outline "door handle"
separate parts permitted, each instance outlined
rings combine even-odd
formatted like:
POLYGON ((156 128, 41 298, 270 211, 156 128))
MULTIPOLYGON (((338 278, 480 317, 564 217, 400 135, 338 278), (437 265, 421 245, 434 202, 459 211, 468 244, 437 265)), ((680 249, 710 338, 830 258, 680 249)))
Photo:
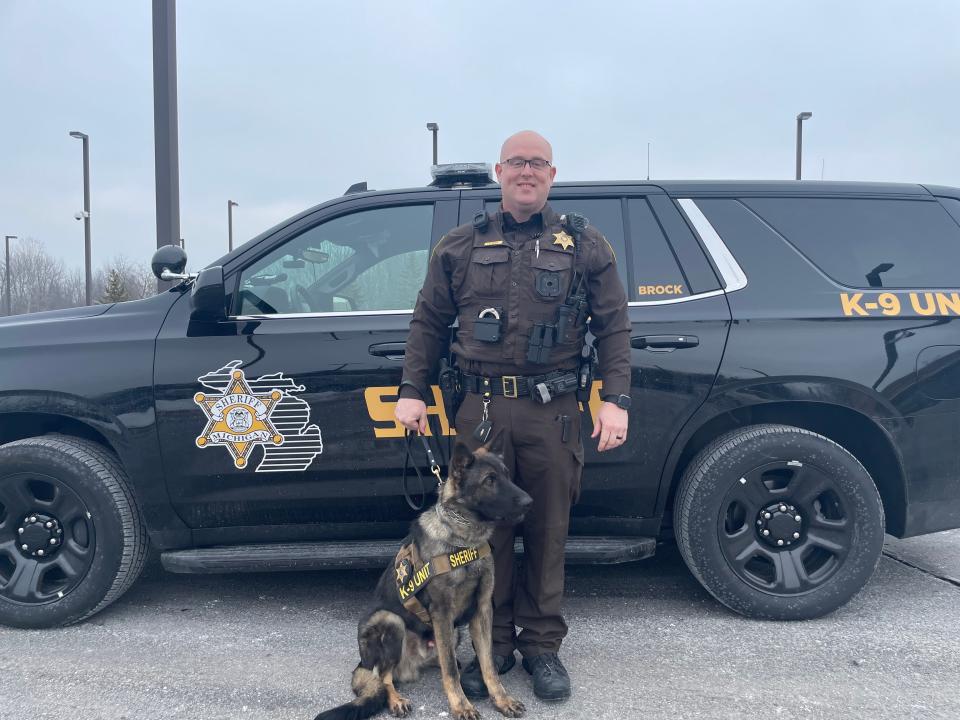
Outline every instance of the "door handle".
POLYGON ((369 354, 390 359, 397 360, 403 359, 405 355, 405 342, 387 342, 369 346, 368 350, 369 354))
POLYGON ((677 349, 695 347, 699 345, 699 341, 698 337, 690 335, 650 335, 646 336, 637 336, 631 338, 631 347, 635 349, 644 349, 656 352, 667 352, 677 349))

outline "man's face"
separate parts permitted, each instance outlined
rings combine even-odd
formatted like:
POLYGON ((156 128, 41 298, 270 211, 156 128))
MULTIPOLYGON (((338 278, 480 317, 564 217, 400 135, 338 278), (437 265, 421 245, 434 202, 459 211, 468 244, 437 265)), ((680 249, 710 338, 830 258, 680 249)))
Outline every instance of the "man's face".
POLYGON ((515 214, 530 215, 541 210, 546 201, 557 170, 552 165, 552 154, 549 144, 539 136, 532 133, 523 133, 509 139, 503 146, 500 161, 495 167, 496 174, 502 190, 502 203, 504 210, 515 214), (512 167, 507 161, 512 159, 549 161, 551 164, 539 170, 527 162, 518 168, 512 167))

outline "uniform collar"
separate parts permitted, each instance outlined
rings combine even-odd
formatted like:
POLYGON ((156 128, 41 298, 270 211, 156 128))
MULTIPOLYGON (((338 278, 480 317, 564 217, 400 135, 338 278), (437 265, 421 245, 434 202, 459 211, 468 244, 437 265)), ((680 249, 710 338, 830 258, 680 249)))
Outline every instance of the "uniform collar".
POLYGON ((501 219, 501 226, 505 232, 541 232, 543 228, 543 218, 540 212, 534 214, 528 220, 521 222, 516 221, 510 212, 500 210, 501 219))
POLYGON ((497 215, 500 226, 504 232, 527 231, 539 232, 559 221, 559 217, 547 202, 540 212, 534 214, 526 221, 519 223, 514 219, 511 213, 503 210, 502 205, 498 208, 497 215))

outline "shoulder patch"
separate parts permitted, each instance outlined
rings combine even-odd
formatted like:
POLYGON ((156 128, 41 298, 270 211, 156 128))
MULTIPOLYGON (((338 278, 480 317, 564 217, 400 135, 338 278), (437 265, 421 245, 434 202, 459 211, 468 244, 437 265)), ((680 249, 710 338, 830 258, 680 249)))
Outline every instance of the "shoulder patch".
POLYGON ((612 246, 606 238, 605 236, 601 235, 603 241, 609 249, 615 263, 617 262, 617 257, 614 250, 612 246))
POLYGON ((464 223, 453 228, 443 235, 434 247, 431 253, 431 261, 438 249, 445 249, 451 242, 472 240, 474 233, 474 229, 472 223, 464 223))
POLYGON ((431 261, 442 243, 447 239, 448 235, 444 234, 440 239, 433 248, 431 252, 431 261))

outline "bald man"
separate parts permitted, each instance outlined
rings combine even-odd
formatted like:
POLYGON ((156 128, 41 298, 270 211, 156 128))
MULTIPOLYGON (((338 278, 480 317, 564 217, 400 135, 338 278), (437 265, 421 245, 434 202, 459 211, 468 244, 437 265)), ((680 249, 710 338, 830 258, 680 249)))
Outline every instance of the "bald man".
MULTIPOLYGON (((448 328, 457 317, 460 325, 452 346, 465 395, 454 422, 458 435, 474 447, 498 433, 504 433, 505 461, 516 483, 535 499, 522 525, 524 556, 520 573, 515 569, 513 525, 499 526, 490 542, 495 562, 493 641, 494 661, 501 675, 513 668, 516 648, 533 679, 535 695, 546 700, 564 700, 570 696, 570 678, 557 653, 568 630, 561 612, 564 578, 564 551, 570 508, 579 496, 583 456, 579 407, 575 391, 578 366, 588 328, 596 338, 604 396, 592 430, 600 452, 621 446, 626 439, 630 381, 629 323, 626 297, 611 246, 597 230, 563 221, 546 202, 556 173, 550 143, 533 131, 522 131, 504 141, 495 171, 502 188, 501 208, 493 215, 484 214, 446 234, 434 249, 410 325, 396 417, 409 430, 426 432, 426 404, 440 357, 446 356, 448 328)), ((459 678, 466 695, 474 700, 488 695, 476 657, 459 678)))

